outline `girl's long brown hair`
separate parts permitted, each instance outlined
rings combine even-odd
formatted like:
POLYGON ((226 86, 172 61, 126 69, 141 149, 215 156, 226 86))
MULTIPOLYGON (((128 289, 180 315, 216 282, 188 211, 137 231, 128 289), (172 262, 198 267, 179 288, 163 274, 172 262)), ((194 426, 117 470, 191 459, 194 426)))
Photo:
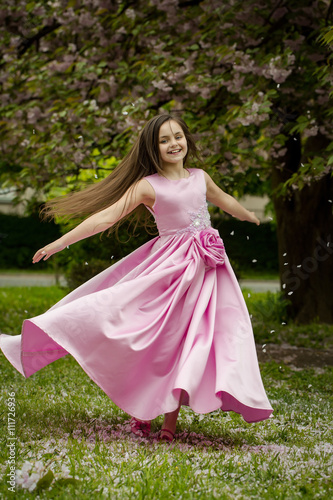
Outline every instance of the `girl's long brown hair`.
MULTIPOLYGON (((95 214, 115 203, 124 195, 129 188, 134 187, 139 180, 146 176, 157 173, 163 175, 163 171, 160 166, 159 155, 159 131, 162 124, 169 120, 174 120, 181 126, 187 141, 188 151, 184 159, 184 167, 189 156, 199 158, 198 151, 193 138, 186 124, 181 118, 166 114, 161 114, 148 121, 129 152, 112 172, 104 180, 92 185, 81 191, 72 193, 63 197, 56 198, 47 202, 41 212, 43 219, 53 218, 59 216, 68 219, 76 219, 95 214)), ((138 224, 144 213, 146 213, 145 226, 149 215, 148 211, 141 205, 135 211, 138 224)), ((111 228, 112 231, 133 214, 129 214, 111 228)))

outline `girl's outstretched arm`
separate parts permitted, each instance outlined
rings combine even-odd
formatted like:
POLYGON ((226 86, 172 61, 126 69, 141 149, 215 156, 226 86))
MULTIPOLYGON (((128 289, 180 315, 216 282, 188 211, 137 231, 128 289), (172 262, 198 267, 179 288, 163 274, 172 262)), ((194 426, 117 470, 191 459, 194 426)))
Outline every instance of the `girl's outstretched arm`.
POLYGON ((251 212, 246 209, 234 198, 226 193, 216 185, 209 175, 204 171, 206 181, 207 191, 207 195, 206 193, 207 200, 217 206, 224 211, 233 216, 239 219, 255 223, 259 226, 260 222, 253 211, 251 212))
POLYGON ((33 257, 33 263, 38 263, 41 259, 46 260, 52 255, 62 250, 68 246, 76 242, 106 230, 116 223, 135 209, 139 205, 143 203, 148 206, 152 207, 155 200, 155 194, 151 185, 146 180, 142 179, 134 186, 130 188, 118 201, 109 207, 89 217, 72 230, 67 233, 57 240, 38 250, 33 257))

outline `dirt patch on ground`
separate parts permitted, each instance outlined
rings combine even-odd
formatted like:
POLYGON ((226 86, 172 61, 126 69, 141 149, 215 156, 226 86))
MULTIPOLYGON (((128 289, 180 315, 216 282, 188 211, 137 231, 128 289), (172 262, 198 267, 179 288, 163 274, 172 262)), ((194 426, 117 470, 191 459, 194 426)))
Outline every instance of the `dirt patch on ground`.
POLYGON ((333 350, 323 350, 298 347, 287 344, 275 345, 277 344, 267 344, 264 347, 261 345, 256 345, 258 358, 260 362, 276 361, 276 362, 294 366, 299 368, 314 367, 333 366, 333 350))

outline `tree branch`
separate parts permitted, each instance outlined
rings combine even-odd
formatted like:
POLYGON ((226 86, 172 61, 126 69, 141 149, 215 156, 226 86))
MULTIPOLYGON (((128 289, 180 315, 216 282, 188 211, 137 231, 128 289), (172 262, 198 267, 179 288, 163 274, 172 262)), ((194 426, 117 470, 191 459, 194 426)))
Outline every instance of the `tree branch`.
POLYGON ((201 5, 199 4, 203 1, 201 0, 183 0, 185 1, 180 1, 178 5, 180 8, 194 6, 201 5))
POLYGON ((27 38, 23 40, 22 41, 18 47, 18 56, 21 57, 34 43, 39 41, 40 39, 59 28, 61 25, 58 21, 54 20, 52 25, 45 26, 35 35, 29 38, 27 38))
POLYGON ((271 18, 276 10, 281 7, 281 3, 283 3, 282 7, 285 6, 285 2, 284 4, 283 0, 279 0, 277 4, 273 7, 267 18, 266 18, 264 26, 271 23, 271 18))
POLYGON ((327 26, 331 23, 333 15, 333 0, 331 0, 327 13, 325 21, 326 26, 327 26))

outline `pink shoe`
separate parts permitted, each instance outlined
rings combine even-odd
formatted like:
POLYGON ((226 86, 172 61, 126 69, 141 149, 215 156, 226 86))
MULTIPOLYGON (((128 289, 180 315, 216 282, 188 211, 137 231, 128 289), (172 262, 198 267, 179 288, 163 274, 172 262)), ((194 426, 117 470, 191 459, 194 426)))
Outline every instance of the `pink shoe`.
POLYGON ((151 429, 151 425, 150 421, 141 421, 137 419, 133 416, 130 421, 131 431, 133 433, 141 437, 148 437, 150 433, 151 429))

